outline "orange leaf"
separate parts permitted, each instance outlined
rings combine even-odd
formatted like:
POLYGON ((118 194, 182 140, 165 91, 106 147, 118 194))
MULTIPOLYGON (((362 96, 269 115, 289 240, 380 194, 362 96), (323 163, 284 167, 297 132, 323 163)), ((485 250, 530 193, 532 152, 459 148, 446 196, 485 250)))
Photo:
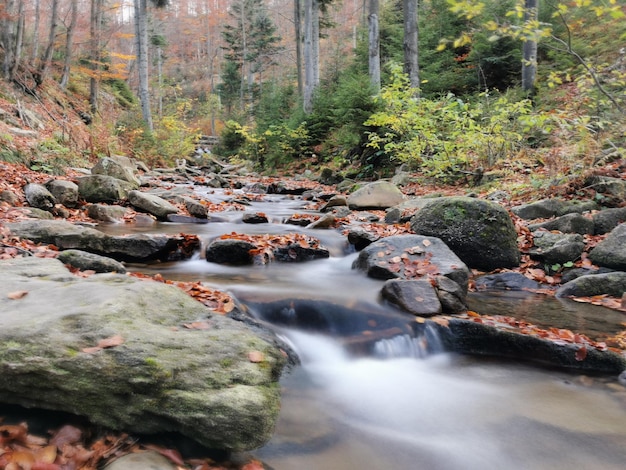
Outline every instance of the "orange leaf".
POLYGON ((262 362, 266 359, 265 358, 263 353, 259 351, 252 351, 248 353, 248 359, 253 363, 258 363, 262 362))
POLYGON ((115 335, 108 338, 103 339, 98 342, 98 347, 103 348, 109 348, 113 347, 118 346, 124 343, 124 340, 122 336, 118 335, 115 335))
POLYGON ((427 239, 426 239, 422 241, 423 245, 427 247, 431 245, 432 243, 427 239))
POLYGON ((14 291, 7 294, 7 297, 12 300, 15 300, 20 299, 24 297, 28 294, 28 291, 23 290, 21 291, 14 291))
POLYGON ((587 350, 586 346, 583 345, 582 347, 577 350, 575 354, 575 359, 578 361, 584 361, 587 355, 587 350))

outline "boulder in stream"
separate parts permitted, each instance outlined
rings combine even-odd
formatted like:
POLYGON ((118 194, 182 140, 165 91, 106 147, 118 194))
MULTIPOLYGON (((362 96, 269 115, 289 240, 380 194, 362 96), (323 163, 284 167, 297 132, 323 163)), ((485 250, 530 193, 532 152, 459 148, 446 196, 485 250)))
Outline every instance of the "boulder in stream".
POLYGON ((87 278, 73 276, 58 260, 30 257, 0 260, 0 402, 67 412, 86 417, 93 423, 115 430, 136 433, 178 433, 210 449, 241 451, 260 447, 270 438, 278 415, 280 390, 278 382, 285 360, 273 335, 262 339, 245 324, 214 313, 176 287, 158 282, 142 280, 118 274, 97 274, 87 278))
POLYGON ((591 250, 589 257, 593 263, 603 267, 619 270, 626 270, 626 223, 622 223, 612 230, 607 237, 591 250))
POLYGON ((380 180, 366 185, 360 188, 348 196, 347 203, 350 209, 362 210, 373 209, 385 209, 400 204, 404 199, 404 195, 397 186, 387 181, 380 180))

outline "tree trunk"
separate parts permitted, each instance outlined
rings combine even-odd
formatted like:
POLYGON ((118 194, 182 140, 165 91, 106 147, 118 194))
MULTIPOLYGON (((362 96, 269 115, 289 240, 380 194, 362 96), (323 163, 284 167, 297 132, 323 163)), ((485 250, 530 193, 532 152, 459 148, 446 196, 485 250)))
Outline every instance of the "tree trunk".
POLYGON ((303 86, 302 63, 302 34, 301 27, 302 23, 301 12, 301 0, 294 0, 294 32, 296 40, 296 66, 297 74, 298 92, 299 96, 303 96, 303 92, 304 86, 303 86))
POLYGON ((34 64, 39 56, 39 37, 40 19, 41 15, 40 14, 40 6, 41 0, 35 0, 35 17, 33 35, 33 40, 31 62, 34 64))
MULTIPOLYGON (((532 94, 535 88, 535 83, 537 67, 537 41, 534 39, 528 39, 523 42, 522 73, 522 88, 524 91, 532 94)), ((524 22, 533 21, 537 21, 538 7, 538 0, 525 0, 524 18, 524 22)))
POLYGON ((150 103, 149 78, 148 45, 148 29, 147 6, 147 0, 134 0, 135 12, 135 29, 138 71, 139 81, 139 95, 144 123, 147 129, 151 132, 154 131, 150 103))
POLYGON ((369 0, 369 14, 368 18, 369 30, 369 72, 370 82, 373 88, 376 93, 380 92, 381 82, 380 47, 379 20, 379 0, 369 0))
POLYGON ((35 75, 35 81, 37 86, 40 86, 44 81, 48 73, 51 63, 54 50, 55 41, 58 24, 58 12, 59 0, 52 0, 51 11, 50 25, 48 41, 45 51, 37 72, 35 75))
POLYGON ((304 64, 304 83, 303 104, 304 112, 308 114, 312 111, 312 106, 314 86, 313 43, 313 4, 315 0, 304 0, 304 42, 303 46, 304 64))
POLYGON ((17 31, 16 30, 15 49, 13 63, 11 73, 10 73, 13 78, 16 74, 21 61, 23 42, 24 33, 25 25, 25 15, 24 4, 23 0, 19 0, 18 10, 17 31))
POLYGON ((15 2, 14 0, 7 0, 5 3, 4 13, 0 16, 0 44, 4 52, 2 67, 2 74, 5 79, 11 79, 11 75, 13 67, 15 55, 15 34, 17 23, 16 19, 15 2))
POLYGON ((242 112, 245 108, 245 93, 247 73, 247 62, 248 50, 246 24, 246 4, 245 0, 242 0, 241 5, 241 15, 240 19, 241 27, 242 49, 241 57, 240 82, 240 109, 242 112))
POLYGON ((64 62, 63 73, 60 82, 60 87, 65 90, 69 82, 71 66, 73 41, 74 33, 77 21, 77 0, 71 0, 70 9, 71 7, 70 19, 70 23, 67 28, 66 35, 65 55, 64 62))
POLYGON ((103 0, 91 0, 90 23, 90 61, 91 65, 90 92, 89 101, 92 114, 98 113, 98 101, 100 76, 99 76, 101 57, 101 42, 102 20, 103 10, 102 6, 103 0))
POLYGON ((418 15, 417 11, 418 7, 418 0, 403 0, 404 26, 404 39, 403 43, 404 49, 404 72, 408 75, 410 86, 418 91, 420 86, 419 73, 418 48, 419 41, 418 26, 418 15))

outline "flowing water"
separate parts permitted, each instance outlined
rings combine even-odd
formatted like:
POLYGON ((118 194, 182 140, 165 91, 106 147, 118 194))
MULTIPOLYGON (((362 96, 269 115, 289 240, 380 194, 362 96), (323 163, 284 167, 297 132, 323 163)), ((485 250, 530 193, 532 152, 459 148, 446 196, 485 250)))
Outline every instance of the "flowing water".
MULTIPOLYGON (((293 212, 306 213, 306 203, 292 197, 272 196, 250 204, 247 210, 263 212, 270 217, 270 224, 252 225, 241 223, 242 212, 221 213, 219 220, 205 224, 137 224, 132 230, 143 232, 197 233, 204 244, 225 233, 272 233, 303 232, 319 238, 331 253, 331 258, 299 264, 270 264, 266 266, 232 267, 207 263, 201 256, 187 261, 131 268, 177 280, 198 281, 233 294, 252 313, 269 324, 297 351, 303 363, 282 378, 282 410, 273 440, 253 454, 276 470, 345 470, 570 469, 626 469, 626 390, 612 378, 587 377, 515 362, 457 356, 440 351, 436 336, 428 330, 416 338, 408 325, 416 322, 379 301, 380 282, 350 268, 356 256, 343 235, 333 230, 309 230, 280 223, 293 212)), ((626 315, 597 307, 524 293, 483 293, 470 295, 471 308, 481 313, 515 316, 542 326, 555 326, 579 330, 594 336, 622 330, 626 315)), ((108 233, 128 232, 128 225, 101 226, 108 233)), ((219 191, 205 193, 205 197, 215 203, 227 197, 219 191)))

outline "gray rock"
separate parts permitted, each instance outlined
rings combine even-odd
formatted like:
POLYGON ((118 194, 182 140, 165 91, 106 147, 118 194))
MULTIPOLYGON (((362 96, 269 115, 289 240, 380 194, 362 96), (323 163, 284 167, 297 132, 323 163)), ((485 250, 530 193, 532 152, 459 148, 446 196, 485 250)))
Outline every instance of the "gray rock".
POLYGON ((255 224, 268 223, 268 219, 266 215, 259 213, 245 213, 242 217, 242 223, 255 224))
POLYGON ((320 210, 320 212, 326 212, 330 210, 332 208, 342 206, 348 206, 348 201, 345 195, 336 195, 332 197, 327 201, 327 202, 320 210))
POLYGON ((263 445, 271 436, 279 409, 279 377, 285 360, 278 347, 254 334, 245 324, 214 313, 175 286, 114 274, 97 274, 85 279, 70 275, 62 280, 52 275, 34 277, 31 272, 59 273, 62 263, 57 260, 31 257, 0 261, 0 367, 0 402, 63 411, 87 417, 91 422, 116 430, 144 434, 173 432, 181 434, 208 448, 235 451, 249 450, 263 445), (15 300, 9 299, 8 293, 23 290, 29 294, 15 300), (99 342, 109 339, 109 346, 99 342))
POLYGON ((176 470, 180 468, 171 461, 160 454, 154 451, 147 451, 145 452, 134 452, 120 457, 107 464, 104 468, 104 470, 176 470))
POLYGON ((604 195, 610 200, 617 202, 623 202, 626 198, 626 181, 620 178, 594 175, 588 178, 584 183, 586 187, 589 187, 604 195))
POLYGON ((52 213, 44 210, 32 207, 15 207, 11 210, 22 212, 26 217, 46 220, 53 220, 54 218, 52 213))
POLYGON ((626 223, 622 223, 610 232, 608 236, 589 252, 589 259, 596 265, 618 270, 626 270, 626 223))
POLYGON ((373 209, 385 209, 399 204, 404 200, 404 196, 397 186, 387 181, 376 181, 361 188, 348 196, 347 201, 349 208, 358 210, 373 209))
POLYGON ((360 251, 372 243, 380 239, 380 237, 374 233, 357 226, 358 227, 351 228, 348 233, 348 242, 353 245, 357 251, 360 251))
POLYGON ((562 234, 543 231, 538 231, 533 233, 534 247, 529 250, 529 254, 531 258, 541 261, 549 265, 564 263, 577 260, 581 255, 584 249, 585 245, 582 235, 578 234, 562 234))
POLYGON ((60 252, 57 257, 63 263, 84 271, 89 270, 95 271, 96 273, 117 272, 122 274, 127 272, 125 266, 121 263, 111 258, 79 250, 70 249, 60 252))
POLYGON ((137 190, 133 190, 128 193, 128 200, 131 205, 139 210, 144 211, 153 215, 159 219, 164 220, 170 214, 174 214, 178 212, 178 208, 159 196, 142 192, 137 190))
POLYGON ((385 215, 384 219, 385 223, 390 224, 396 224, 400 222, 402 215, 402 213, 398 207, 397 206, 395 207, 389 208, 385 211, 385 215))
POLYGON ((536 281, 530 279, 520 273, 512 272, 504 272, 500 273, 492 274, 481 276, 475 279, 475 285, 477 290, 511 290, 516 291, 530 289, 536 289, 540 288, 540 284, 536 281))
POLYGON ((564 284, 573 280, 579 277, 588 275, 605 274, 615 271, 608 268, 599 267, 601 268, 591 268, 576 268, 568 269, 564 271, 561 277, 561 283, 564 284))
POLYGON ((130 159, 122 160, 118 158, 116 159, 108 157, 104 157, 99 160, 91 170, 92 175, 101 175, 108 176, 131 183, 135 188, 140 186, 140 181, 135 177, 134 172, 135 167, 130 161, 130 159))
POLYGON ((430 276, 444 275, 454 281, 466 292, 470 274, 466 265, 438 238, 415 235, 398 235, 384 238, 369 245, 360 252, 352 267, 366 271, 369 277, 380 279, 409 279, 430 276))
POLYGON ((122 220, 127 211, 124 207, 115 205, 93 204, 89 204, 86 209, 87 215, 91 218, 98 221, 114 223, 112 222, 118 222, 122 220))
POLYGON ((334 225, 336 221, 336 217, 332 214, 325 214, 318 219, 307 226, 307 228, 312 229, 326 229, 330 228, 334 225))
POLYGON ((607 233, 611 231, 620 224, 626 221, 626 207, 621 208, 615 208, 602 210, 593 215, 593 219, 595 230, 594 234, 599 235, 607 233))
POLYGON ((437 295, 441 303, 443 313, 448 313, 452 314, 461 313, 467 311, 466 293, 466 289, 461 288, 456 282, 445 276, 435 276, 433 280, 437 295))
POLYGON ((256 245, 247 241, 234 239, 217 239, 207 245, 205 252, 206 261, 221 264, 235 265, 236 266, 253 264, 254 258, 252 251, 256 249, 256 245))
POLYGON ((590 234, 594 234, 595 228, 594 221, 578 213, 570 213, 549 221, 537 224, 531 224, 527 227, 532 231, 543 229, 550 231, 556 230, 563 233, 590 234))
POLYGON ((417 212, 411 219, 411 228, 415 233, 440 238, 468 267, 489 271, 498 268, 513 267, 519 265, 520 255, 517 243, 517 233, 508 213, 504 208, 495 203, 474 198, 464 197, 447 197, 433 200, 417 212))
POLYGON ((29 239, 37 243, 53 244, 62 250, 71 249, 77 249, 114 258, 120 261, 136 261, 141 262, 159 260, 169 260, 184 259, 190 257, 199 246, 199 241, 195 244, 179 236, 136 234, 121 236, 109 236, 93 228, 72 224, 66 221, 54 220, 47 221, 36 220, 6 224, 12 234, 21 238, 29 239))
POLYGON ((0 201, 4 201, 13 206, 17 205, 19 202, 19 198, 15 192, 7 190, 4 190, 0 191, 0 201))
POLYGON ((108 176, 100 175, 91 175, 78 178, 78 182, 79 196, 88 202, 95 203, 114 203, 126 199, 129 191, 133 190, 136 186, 129 182, 108 176))
POLYGON ((274 259, 279 262, 285 262, 289 263, 294 262, 303 262, 321 259, 329 258, 330 254, 327 248, 310 246, 311 247, 305 247, 297 243, 293 243, 284 247, 278 247, 273 250, 274 259))
POLYGON ((26 200, 31 207, 47 211, 52 211, 57 202, 55 198, 45 186, 34 183, 30 183, 24 186, 24 192, 26 200))
POLYGON ((579 297, 606 294, 615 297, 621 298, 626 289, 626 272, 612 272, 610 273, 589 275, 581 276, 561 286, 556 293, 557 297, 577 296, 579 297))
POLYGON ((77 207, 78 203, 79 194, 77 185, 71 181, 63 180, 52 180, 46 183, 46 187, 54 197, 57 202, 69 208, 77 207))
POLYGON ((383 298, 407 312, 417 316, 432 316, 442 313, 442 307, 436 291, 430 281, 425 279, 407 280, 392 279, 385 282, 381 291, 383 298))
POLYGON ((550 198, 514 207, 511 209, 514 214, 523 219, 527 220, 531 220, 539 218, 549 218, 564 215, 570 213, 581 213, 598 209, 598 205, 592 201, 578 201, 576 200, 568 201, 556 198, 550 198))
POLYGON ((208 211, 207 207, 200 202, 192 198, 186 197, 182 197, 181 199, 190 215, 197 218, 204 219, 208 218, 208 211))

